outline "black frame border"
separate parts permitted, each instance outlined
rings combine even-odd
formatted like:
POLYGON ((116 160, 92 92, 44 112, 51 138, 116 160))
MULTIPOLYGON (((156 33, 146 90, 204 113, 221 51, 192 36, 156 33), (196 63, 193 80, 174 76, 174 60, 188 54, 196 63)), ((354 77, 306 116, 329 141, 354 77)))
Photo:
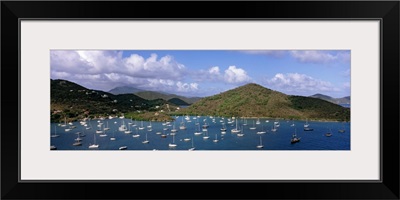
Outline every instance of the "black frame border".
MULTIPOLYGON (((225 185, 231 188, 228 193, 215 191, 215 198, 246 199, 254 198, 283 199, 295 199, 299 198, 316 199, 399 199, 399 65, 399 1, 353 1, 349 2, 339 1, 256 1, 252 2, 232 1, 208 2, 170 1, 122 1, 118 2, 96 1, 81 2, 77 1, 1 1, 1 42, 2 46, 1 57, 1 89, 3 97, 1 103, 3 110, 1 117, 1 163, 1 199, 78 199, 89 198, 102 199, 106 198, 115 199, 132 197, 132 192, 118 189, 122 184, 129 187, 154 188, 160 191, 148 194, 135 192, 135 198, 145 199, 150 198, 162 199, 167 198, 188 198, 183 193, 173 194, 167 191, 169 185, 174 187, 183 186, 188 183, 193 184, 193 188, 206 186, 211 188, 225 185), (334 182, 325 183, 311 182, 259 182, 245 181, 241 182, 229 181, 153 181, 136 183, 128 182, 113 182, 101 183, 94 181, 87 182, 65 181, 54 183, 26 182, 19 182, 19 157, 18 152, 19 140, 15 131, 10 124, 16 124, 15 120, 20 114, 20 89, 19 56, 20 50, 19 31, 19 23, 21 19, 59 19, 176 19, 183 20, 188 19, 197 20, 242 19, 246 20, 261 19, 337 19, 341 20, 354 19, 381 19, 381 72, 380 99, 381 115, 380 119, 381 143, 381 173, 382 181, 378 182, 361 181, 344 183, 334 182), (169 8, 166 12, 151 12, 150 7, 169 8), (256 189, 258 185, 269 189, 261 193, 256 189), (18 82, 11 78, 11 74, 18 74, 18 82), (119 191, 117 195, 110 191, 119 191), (184 6, 187 10, 180 10, 184 6), (229 12, 223 11, 229 8, 229 12)), ((211 196, 207 193, 196 193, 196 197, 207 199, 211 196)), ((20 122, 17 125, 20 132, 20 122)))

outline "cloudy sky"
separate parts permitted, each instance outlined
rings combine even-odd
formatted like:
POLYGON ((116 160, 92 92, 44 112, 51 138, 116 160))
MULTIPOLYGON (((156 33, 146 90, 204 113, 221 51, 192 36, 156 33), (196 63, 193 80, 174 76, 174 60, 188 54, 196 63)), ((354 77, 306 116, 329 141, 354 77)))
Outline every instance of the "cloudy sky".
POLYGON ((214 50, 131 50, 115 51, 107 50, 101 51, 83 50, 79 51, 67 50, 50 50, 51 79, 64 79, 74 82, 90 89, 108 91, 119 86, 129 86, 145 90, 159 91, 187 96, 197 96, 202 97, 216 94, 249 83, 256 83, 268 88, 282 92, 286 94, 307 96, 319 93, 338 98, 339 97, 350 96, 350 51, 308 51, 303 50, 293 51, 262 50, 250 51, 214 50))

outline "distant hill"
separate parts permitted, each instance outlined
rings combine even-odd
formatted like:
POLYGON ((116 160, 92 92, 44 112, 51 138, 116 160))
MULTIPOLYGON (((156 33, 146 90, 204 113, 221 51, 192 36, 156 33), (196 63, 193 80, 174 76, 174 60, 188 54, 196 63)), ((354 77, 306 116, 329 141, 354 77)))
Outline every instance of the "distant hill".
POLYGON ((321 99, 327 101, 337 104, 350 104, 350 96, 348 96, 340 98, 334 98, 326 95, 320 94, 315 94, 309 97, 321 99))
POLYGON ((179 114, 200 115, 223 116, 254 117, 266 117, 292 119, 317 119, 324 120, 349 121, 350 117, 350 109, 320 99, 300 96, 292 96, 277 92, 253 83, 252 83, 212 96, 203 98, 197 102, 188 107, 178 111, 179 114))
POLYGON ((178 103, 178 102, 182 102, 182 104, 175 104, 178 105, 187 105, 192 104, 196 102, 202 98, 198 97, 186 97, 180 96, 173 94, 169 94, 151 91, 144 91, 140 92, 134 93, 138 96, 144 99, 150 100, 159 99, 163 99, 167 101, 168 101, 172 99, 179 99, 179 101, 173 100, 174 101, 178 103))
POLYGON ((120 86, 122 87, 117 87, 110 90, 108 92, 115 95, 122 94, 133 94, 138 92, 145 91, 143 90, 128 86, 120 86))
POLYGON ((172 98, 167 101, 171 103, 173 103, 171 104, 182 106, 186 106, 191 105, 186 102, 178 98, 172 98))
MULTIPOLYGON (((162 109, 167 110, 166 105, 170 103, 162 99, 148 100, 144 99, 134 94, 125 94, 113 95, 113 94, 101 91, 89 89, 72 82, 58 79, 59 80, 51 80, 51 90, 50 94, 51 100, 51 120, 57 122, 66 117, 70 119, 81 119, 85 117, 91 117, 114 115, 119 115, 123 113, 137 113, 137 111, 144 112, 156 112, 162 109)), ((161 120, 169 119, 171 117, 164 115, 158 115, 157 117, 153 117, 152 119, 161 120)), ((171 109, 175 109, 173 105, 169 105, 171 109)))

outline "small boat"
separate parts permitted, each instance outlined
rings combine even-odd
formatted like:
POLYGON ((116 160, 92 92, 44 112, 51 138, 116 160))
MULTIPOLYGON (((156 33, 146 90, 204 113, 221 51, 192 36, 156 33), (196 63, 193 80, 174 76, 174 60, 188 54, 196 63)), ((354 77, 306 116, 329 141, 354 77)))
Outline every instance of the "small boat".
POLYGON ((192 139, 192 147, 187 150, 191 151, 195 150, 194 144, 193 141, 193 136, 192 139))
POLYGON ((173 139, 172 143, 169 143, 169 147, 176 147, 178 145, 176 144, 175 144, 174 140, 174 136, 173 134, 173 139))
POLYGON ((263 130, 263 124, 261 130, 262 131, 258 131, 257 134, 265 134, 267 132, 263 130))
POLYGON ((115 141, 116 140, 115 135, 115 130, 113 133, 113 136, 111 137, 110 138, 111 141, 115 141))
POLYGON ((238 137, 240 137, 244 136, 243 128, 242 126, 242 131, 237 134, 238 137))
POLYGON ((94 144, 91 144, 89 147, 89 149, 98 148, 99 146, 99 144, 96 144, 96 134, 92 134, 94 135, 94 144))
POLYGON ((217 134, 215 134, 215 140, 214 138, 213 142, 216 143, 219 141, 217 137, 217 134))
POLYGON ((297 137, 296 130, 295 128, 295 131, 292 136, 291 140, 291 144, 293 144, 301 141, 299 140, 302 138, 297 137))
POLYGON ((56 126, 54 126, 54 134, 50 136, 53 138, 58 137, 60 136, 56 134, 56 126))
POLYGON ((81 141, 77 141, 73 143, 73 146, 82 146, 82 142, 81 141))
POLYGON ((57 147, 53 145, 51 145, 50 148, 50 150, 57 150, 57 147))
POLYGON ((200 124, 196 125, 198 126, 198 130, 194 132, 194 135, 200 135, 203 133, 201 132, 200 131, 200 124))
POLYGON ((331 137, 332 135, 332 133, 330 129, 327 133, 325 133, 326 138, 327 137, 331 137))
POLYGON ((262 137, 260 135, 260 144, 255 147, 259 148, 263 148, 264 146, 262 144, 262 137))
POLYGON ((138 133, 138 128, 136 128, 136 134, 134 134, 131 136, 135 138, 140 136, 138 133))
POLYGON ((306 127, 305 126, 304 131, 313 131, 315 129, 308 127, 306 127))
POLYGON ((185 138, 182 140, 186 141, 186 142, 191 140, 191 138, 185 138))
POLYGON ((309 127, 308 120, 306 117, 306 123, 304 124, 304 128, 305 128, 309 127))
POLYGON ((127 146, 122 146, 118 148, 120 149, 118 150, 127 150, 127 146))
POLYGON ((256 129, 255 122, 253 119, 253 127, 248 128, 251 130, 255 130, 256 129))
POLYGON ((149 140, 147 138, 147 132, 146 135, 146 140, 142 141, 143 144, 145 144, 149 143, 149 140))
POLYGON ((205 131, 203 138, 204 139, 209 139, 208 132, 209 131, 205 131))
POLYGON ((231 133, 240 133, 241 132, 239 128, 238 130, 238 126, 237 119, 236 120, 236 128, 235 129, 231 129, 231 133))

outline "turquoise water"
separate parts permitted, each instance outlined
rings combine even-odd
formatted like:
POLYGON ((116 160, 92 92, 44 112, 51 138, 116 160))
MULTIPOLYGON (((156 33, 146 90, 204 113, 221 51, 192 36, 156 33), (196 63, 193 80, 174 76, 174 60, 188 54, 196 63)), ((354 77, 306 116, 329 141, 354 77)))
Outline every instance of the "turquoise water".
POLYGON ((309 126, 314 131, 303 131, 303 125, 307 122, 303 121, 292 121, 268 119, 259 119, 260 124, 256 124, 257 119, 238 120, 238 128, 243 130, 243 136, 240 136, 236 133, 231 133, 231 129, 236 128, 236 123, 234 119, 229 124, 227 118, 196 117, 190 116, 191 123, 182 117, 176 118, 175 122, 170 122, 170 126, 162 124, 165 122, 151 122, 152 130, 148 131, 149 121, 136 121, 129 119, 122 119, 118 118, 101 120, 90 120, 86 121, 86 126, 77 121, 72 123, 73 128, 69 131, 64 130, 70 126, 68 124, 64 127, 56 123, 52 123, 50 136, 56 134, 60 137, 50 137, 51 145, 57 146, 57 150, 118 150, 122 146, 126 146, 128 150, 187 150, 192 147, 192 137, 195 150, 252 150, 256 151, 265 150, 350 150, 350 123, 346 122, 326 122, 308 121, 309 126), (98 128, 99 121, 110 128, 106 132, 106 136, 101 138, 99 133, 95 133, 98 128), (118 130, 122 123, 131 128, 132 133, 128 134, 123 131, 118 130), (73 144, 78 135, 77 132, 81 132, 82 146, 74 146, 73 144), (301 138, 300 142, 292 144, 290 141, 295 130, 297 135, 301 138), (95 138, 100 147, 93 149, 89 149, 89 145, 93 144, 95 138), (271 132, 274 122, 278 122, 280 126, 278 127, 276 132, 271 132), (182 121, 186 124, 187 130, 180 130, 179 127, 182 121), (225 123, 227 129, 225 134, 221 134, 222 123, 225 123), (174 125, 178 131, 175 136, 170 135, 174 125), (201 136, 193 133, 198 131, 197 121, 200 125, 201 136), (207 132, 201 130, 204 123, 208 124, 207 132), (168 147, 173 141, 178 146, 174 147, 168 147), (260 143, 260 135, 263 148, 256 148, 260 143), (144 130, 135 130, 142 125, 143 122, 144 130), (332 132, 332 136, 328 137, 324 135, 328 132, 332 132), (149 144, 142 143, 146 138, 146 133, 149 144), (203 139, 204 134, 208 134, 209 139, 203 139), (267 132, 263 134, 256 134, 262 130, 267 132), (343 129, 346 131, 341 134, 338 129, 343 129), (140 135, 139 137, 132 137, 136 133, 140 135), (212 142, 217 136, 218 142, 212 142), (116 140, 109 140, 112 136, 116 140), (249 129, 255 126, 256 130, 249 129), (183 140, 186 138, 191 139, 188 141, 183 140), (160 136, 165 133, 165 138, 160 136), (168 130, 163 130, 166 126, 168 130))

